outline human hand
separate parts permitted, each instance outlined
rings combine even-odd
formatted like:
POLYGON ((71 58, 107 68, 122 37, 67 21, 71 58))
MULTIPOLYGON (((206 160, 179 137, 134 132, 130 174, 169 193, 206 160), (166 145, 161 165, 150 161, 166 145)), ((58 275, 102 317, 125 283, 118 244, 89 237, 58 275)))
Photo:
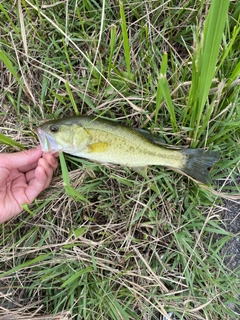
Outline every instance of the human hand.
POLYGON ((42 150, 39 147, 32 149, 14 153, 0 153, 0 223, 2 223, 16 215, 22 211, 22 204, 31 204, 39 194, 50 185, 54 169, 56 169, 58 165, 57 159, 50 153, 43 154, 42 150))

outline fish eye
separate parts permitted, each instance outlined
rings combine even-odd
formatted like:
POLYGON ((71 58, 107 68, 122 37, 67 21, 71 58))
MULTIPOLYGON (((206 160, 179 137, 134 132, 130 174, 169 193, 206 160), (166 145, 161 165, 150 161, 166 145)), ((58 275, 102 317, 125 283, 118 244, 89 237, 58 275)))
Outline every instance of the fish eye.
POLYGON ((54 125, 50 126, 50 131, 53 133, 57 133, 59 129, 58 126, 54 125))

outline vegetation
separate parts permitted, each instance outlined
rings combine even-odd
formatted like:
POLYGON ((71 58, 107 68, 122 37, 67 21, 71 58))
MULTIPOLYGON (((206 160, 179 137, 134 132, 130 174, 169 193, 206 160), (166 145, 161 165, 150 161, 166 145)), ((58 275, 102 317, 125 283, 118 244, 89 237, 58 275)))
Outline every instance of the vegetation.
POLYGON ((60 315, 74 319, 160 319, 160 315, 170 320, 170 313, 178 319, 237 319, 229 304, 238 304, 239 279, 236 271, 230 271, 225 265, 221 250, 225 243, 234 236, 221 225, 221 214, 225 209, 227 201, 239 201, 240 119, 239 55, 240 7, 238 1, 218 0, 207 1, 193 0, 144 1, 128 0, 119 1, 107 0, 57 1, 13 0, 0 2, 0 50, 1 90, 0 95, 1 151, 11 152, 39 144, 33 128, 43 120, 78 114, 94 114, 132 126, 147 129, 165 139, 166 143, 184 147, 197 147, 221 151, 221 158, 211 171, 212 186, 204 188, 185 177, 164 168, 148 167, 148 178, 144 178, 128 168, 98 164, 68 155, 63 158, 49 189, 20 215, 0 227, 0 291, 1 295, 0 314, 12 316, 60 315))

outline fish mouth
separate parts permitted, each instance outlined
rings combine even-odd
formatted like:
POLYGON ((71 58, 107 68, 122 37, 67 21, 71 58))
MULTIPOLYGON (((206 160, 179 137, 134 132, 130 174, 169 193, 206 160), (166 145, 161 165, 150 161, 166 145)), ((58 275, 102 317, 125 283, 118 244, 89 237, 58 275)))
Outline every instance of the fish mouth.
POLYGON ((49 152, 52 154, 56 153, 57 152, 61 151, 61 149, 57 144, 54 138, 50 135, 45 132, 39 127, 38 127, 36 131, 37 131, 37 135, 40 142, 41 147, 43 152, 49 152))

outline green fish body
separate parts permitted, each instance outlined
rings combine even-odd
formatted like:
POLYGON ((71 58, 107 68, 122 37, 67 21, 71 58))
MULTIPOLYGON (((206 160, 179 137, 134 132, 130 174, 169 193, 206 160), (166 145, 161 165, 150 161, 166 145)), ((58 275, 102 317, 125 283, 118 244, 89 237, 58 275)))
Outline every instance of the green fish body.
POLYGON ((205 183, 209 182, 208 170, 219 158, 219 151, 206 151, 202 149, 188 149, 176 150, 165 147, 159 143, 157 138, 149 132, 141 129, 135 129, 121 125, 113 121, 106 120, 89 116, 75 116, 57 120, 49 121, 37 128, 39 138, 43 151, 52 153, 62 151, 72 155, 103 163, 109 163, 118 164, 134 168, 143 168, 149 165, 157 165, 164 166, 181 171, 201 182, 205 183))

